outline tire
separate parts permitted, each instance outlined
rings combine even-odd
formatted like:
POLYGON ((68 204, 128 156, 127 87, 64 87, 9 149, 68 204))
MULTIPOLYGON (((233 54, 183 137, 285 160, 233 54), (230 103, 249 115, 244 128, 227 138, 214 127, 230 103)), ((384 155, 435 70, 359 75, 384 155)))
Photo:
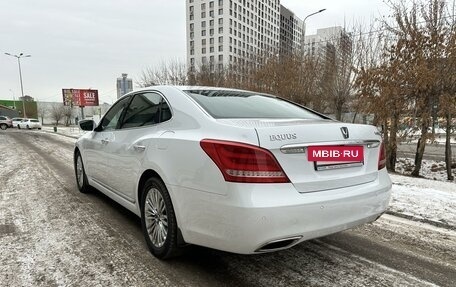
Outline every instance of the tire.
POLYGON ((88 183, 87 177, 85 171, 82 159, 82 157, 79 151, 76 151, 74 159, 74 164, 75 176, 78 189, 81 193, 88 193, 90 190, 90 186, 88 183))
POLYGON ((0 127, 1 130, 5 130, 9 127, 5 124, 1 124, 0 127))
POLYGON ((29 125, 27 125, 26 128, 29 129, 30 129, 29 125))
POLYGON ((17 128, 20 129, 21 129, 20 125, 18 123, 17 128))
POLYGON ((181 248, 178 247, 178 229, 172 202, 166 187, 164 183, 158 178, 152 177, 146 181, 143 187, 141 195, 141 221, 142 231, 149 249, 154 256, 160 259, 166 259, 174 257, 181 253, 181 248))

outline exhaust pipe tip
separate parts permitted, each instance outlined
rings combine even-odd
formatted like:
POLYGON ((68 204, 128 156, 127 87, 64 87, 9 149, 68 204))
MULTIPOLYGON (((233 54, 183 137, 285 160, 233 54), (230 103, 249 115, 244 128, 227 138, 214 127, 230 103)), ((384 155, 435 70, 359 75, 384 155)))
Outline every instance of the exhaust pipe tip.
POLYGON ((292 237, 289 237, 281 239, 271 241, 263 245, 257 249, 256 248, 255 253, 261 253, 272 252, 287 249, 296 244, 302 237, 303 236, 296 236, 292 237))

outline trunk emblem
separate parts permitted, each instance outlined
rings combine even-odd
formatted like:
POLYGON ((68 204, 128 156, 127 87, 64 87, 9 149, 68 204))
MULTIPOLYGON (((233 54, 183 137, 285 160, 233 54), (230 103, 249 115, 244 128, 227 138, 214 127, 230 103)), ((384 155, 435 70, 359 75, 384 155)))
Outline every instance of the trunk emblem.
POLYGON ((349 132, 347 127, 341 127, 340 129, 344 138, 344 139, 348 139, 349 137, 349 132))
POLYGON ((277 141, 292 140, 297 139, 297 137, 296 133, 291 134, 291 133, 287 134, 283 134, 271 135, 269 137, 271 142, 272 141, 277 141))

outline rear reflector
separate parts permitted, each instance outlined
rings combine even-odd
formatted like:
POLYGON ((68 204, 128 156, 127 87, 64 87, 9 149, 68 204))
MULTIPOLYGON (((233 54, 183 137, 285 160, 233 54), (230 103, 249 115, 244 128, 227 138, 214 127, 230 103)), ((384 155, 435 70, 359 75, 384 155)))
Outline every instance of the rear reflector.
POLYGON ((386 152, 385 147, 383 141, 380 146, 379 153, 378 170, 385 168, 386 164, 386 152))
POLYGON ((267 150, 252 145, 228 141, 205 139, 200 142, 202 148, 215 163, 222 173, 226 181, 233 182, 256 183, 286 183, 290 181, 271 152, 267 150))

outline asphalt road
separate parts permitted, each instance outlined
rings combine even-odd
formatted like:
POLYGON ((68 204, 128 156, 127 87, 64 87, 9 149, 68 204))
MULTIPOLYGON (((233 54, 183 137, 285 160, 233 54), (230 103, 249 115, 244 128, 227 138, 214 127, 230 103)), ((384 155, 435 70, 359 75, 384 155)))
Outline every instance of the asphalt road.
MULTIPOLYGON (((428 144, 425 148, 425 152, 423 158, 426 160, 445 161, 445 144, 428 144)), ((417 144, 407 143, 400 143, 397 147, 397 156, 399 157, 410 158, 414 159, 416 152, 417 144)), ((454 162, 456 162, 456 145, 452 144, 452 157, 454 162)))
POLYGON ((189 246, 181 257, 168 261, 157 260, 148 251, 142 236, 139 219, 134 215, 100 193, 80 194, 76 188, 72 159, 73 139, 37 131, 8 130, 0 132, 0 286, 249 286, 454 286, 456 279, 456 231, 441 228, 389 215, 385 215, 374 223, 326 237, 305 242, 291 249, 275 253, 249 256, 232 254, 195 246, 189 246))

